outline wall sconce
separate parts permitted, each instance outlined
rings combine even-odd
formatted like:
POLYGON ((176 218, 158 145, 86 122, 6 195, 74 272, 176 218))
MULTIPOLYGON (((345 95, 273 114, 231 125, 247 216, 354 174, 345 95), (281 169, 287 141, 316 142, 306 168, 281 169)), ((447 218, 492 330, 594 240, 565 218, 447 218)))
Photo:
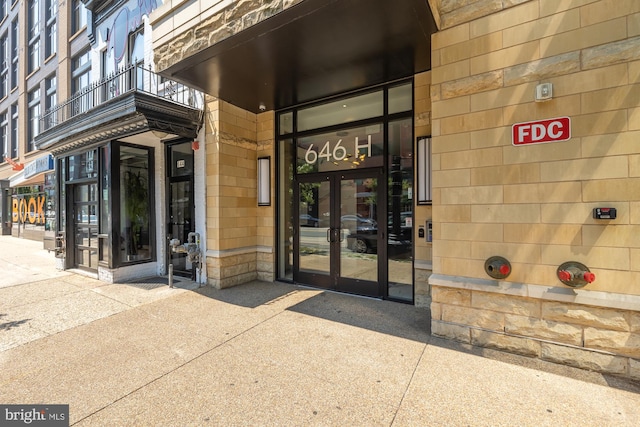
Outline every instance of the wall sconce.
POLYGON ((550 83, 544 83, 536 85, 535 100, 537 102, 542 102, 550 100, 553 98, 553 85, 550 83))
POLYGON ((257 159, 257 192, 258 206, 270 206, 271 202, 270 193, 271 189, 270 174, 270 157, 262 157, 257 159))
POLYGON ((431 161, 431 137, 420 137, 417 141, 417 191, 418 195, 417 204, 431 204, 432 200, 431 189, 431 176, 432 172, 431 161))

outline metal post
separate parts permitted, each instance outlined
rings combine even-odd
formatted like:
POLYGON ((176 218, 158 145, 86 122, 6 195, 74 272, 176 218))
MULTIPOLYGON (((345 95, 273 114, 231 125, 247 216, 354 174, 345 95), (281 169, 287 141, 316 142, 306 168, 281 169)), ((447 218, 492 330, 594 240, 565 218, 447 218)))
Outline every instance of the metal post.
POLYGON ((169 287, 172 288, 173 288, 173 265, 171 262, 168 267, 168 273, 169 287))

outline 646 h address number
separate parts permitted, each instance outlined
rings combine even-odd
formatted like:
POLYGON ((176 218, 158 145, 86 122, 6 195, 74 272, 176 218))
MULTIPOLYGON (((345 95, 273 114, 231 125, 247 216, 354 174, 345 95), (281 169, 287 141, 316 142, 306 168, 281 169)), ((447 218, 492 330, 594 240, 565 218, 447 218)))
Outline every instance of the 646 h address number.
MULTIPOLYGON (((348 155, 347 149, 342 144, 342 139, 339 139, 332 148, 329 140, 327 141, 319 152, 313 151, 314 144, 310 144, 305 154, 305 162, 308 164, 315 164, 320 159, 325 159, 327 162, 344 160, 348 155)), ((359 153, 359 149, 366 149, 367 151, 366 157, 371 157, 371 135, 368 135, 367 142, 361 144, 358 137, 355 137, 354 148, 354 152, 359 153)))

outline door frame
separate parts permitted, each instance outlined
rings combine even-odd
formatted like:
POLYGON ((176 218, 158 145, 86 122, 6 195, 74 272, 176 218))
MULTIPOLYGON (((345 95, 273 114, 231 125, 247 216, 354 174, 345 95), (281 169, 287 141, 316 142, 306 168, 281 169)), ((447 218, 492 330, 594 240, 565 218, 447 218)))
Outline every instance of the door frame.
MULTIPOLYGON (((96 187, 96 191, 98 191, 99 181, 95 179, 84 179, 62 184, 66 186, 65 192, 66 196, 67 207, 66 211, 72 215, 67 215, 67 220, 66 229, 71 231, 67 235, 67 255, 66 267, 88 271, 94 273, 98 273, 99 257, 99 248, 100 242, 99 238, 100 230, 99 219, 100 201, 98 198, 95 202, 96 208, 96 221, 95 228, 97 229, 96 238, 97 246, 95 249, 95 268, 83 266, 78 263, 77 254, 77 249, 79 245, 76 238, 77 234, 76 211, 76 204, 78 203, 76 197, 76 188, 81 186, 94 184, 96 187), (71 252, 71 256, 69 258, 69 252, 71 252)), ((87 201, 79 203, 83 204, 94 204, 87 201)))
MULTIPOLYGON (((194 172, 193 168, 195 165, 193 153, 191 150, 191 161, 192 169, 190 173, 176 176, 172 176, 172 148, 178 145, 185 144, 191 147, 191 140, 178 140, 166 144, 165 154, 166 164, 166 222, 165 226, 166 240, 166 262, 167 268, 172 262, 172 251, 168 241, 175 237, 171 235, 171 224, 170 220, 172 193, 170 184, 182 182, 189 182, 191 192, 189 206, 191 220, 189 232, 195 232, 194 172)), ((192 266, 191 270, 173 270, 173 275, 184 277, 188 277, 195 281, 196 269, 192 266)), ((186 243, 180 236, 181 244, 186 243)), ((186 253, 181 255, 186 257, 186 253)))
MULTIPOLYGON (((173 253, 169 244, 168 243, 172 238, 180 238, 180 244, 187 243, 182 240, 182 236, 172 236, 171 231, 172 224, 171 221, 171 198, 172 200, 171 184, 183 182, 189 182, 191 190, 189 206, 191 220, 190 223, 189 232, 195 231, 195 223, 194 219, 195 209, 193 201, 193 178, 188 176, 184 176, 182 177, 171 177, 167 179, 167 223, 166 228, 167 238, 167 266, 172 263, 172 257, 173 253)), ((195 270, 192 266, 191 270, 183 270, 173 269, 173 275, 184 277, 189 277, 194 281, 195 270)), ((186 258, 185 252, 178 255, 180 255, 186 258)))
POLYGON ((336 171, 298 175, 294 181, 294 209, 294 249, 293 274, 294 282, 308 284, 330 290, 379 298, 386 297, 387 257, 386 232, 386 208, 387 204, 386 195, 386 183, 384 179, 384 169, 379 167, 369 169, 336 171), (378 184, 376 188, 378 228, 376 257, 377 267, 377 281, 373 281, 346 277, 341 275, 342 263, 341 251, 343 250, 340 239, 344 235, 340 217, 345 214, 341 211, 341 184, 343 180, 367 179, 365 178, 378 178, 378 184), (299 184, 328 181, 330 188, 330 221, 326 236, 329 241, 329 274, 306 272, 300 271, 300 220, 299 215, 300 197, 299 184))

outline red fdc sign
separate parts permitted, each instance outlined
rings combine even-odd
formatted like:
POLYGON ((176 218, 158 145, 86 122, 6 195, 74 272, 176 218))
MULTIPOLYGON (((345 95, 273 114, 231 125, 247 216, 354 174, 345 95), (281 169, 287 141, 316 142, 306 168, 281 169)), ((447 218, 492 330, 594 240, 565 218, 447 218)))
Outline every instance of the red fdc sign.
POLYGON ((562 117, 544 120, 512 124, 512 144, 515 146, 540 143, 565 141, 571 139, 571 126, 569 117, 562 117))

